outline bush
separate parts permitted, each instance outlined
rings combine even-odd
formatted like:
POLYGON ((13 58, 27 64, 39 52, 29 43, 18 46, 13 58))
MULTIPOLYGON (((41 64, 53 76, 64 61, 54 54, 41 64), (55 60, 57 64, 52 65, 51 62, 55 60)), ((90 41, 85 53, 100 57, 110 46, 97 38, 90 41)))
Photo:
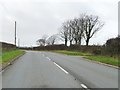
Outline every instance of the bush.
POLYGON ((105 50, 106 53, 111 55, 111 56, 115 55, 119 55, 120 53, 120 37, 115 37, 117 38, 114 38, 107 40, 105 47, 105 49, 106 51, 105 50))

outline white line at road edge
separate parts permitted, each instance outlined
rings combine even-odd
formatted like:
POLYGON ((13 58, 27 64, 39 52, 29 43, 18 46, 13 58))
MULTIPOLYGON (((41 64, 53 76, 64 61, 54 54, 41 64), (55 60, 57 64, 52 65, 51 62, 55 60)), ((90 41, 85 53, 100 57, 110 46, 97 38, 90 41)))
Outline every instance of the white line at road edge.
POLYGON ((53 61, 54 64, 67 74, 70 74, 60 66, 54 62, 53 61))
POLYGON ((82 88, 88 89, 86 88, 88 87, 83 84, 81 84, 82 88))

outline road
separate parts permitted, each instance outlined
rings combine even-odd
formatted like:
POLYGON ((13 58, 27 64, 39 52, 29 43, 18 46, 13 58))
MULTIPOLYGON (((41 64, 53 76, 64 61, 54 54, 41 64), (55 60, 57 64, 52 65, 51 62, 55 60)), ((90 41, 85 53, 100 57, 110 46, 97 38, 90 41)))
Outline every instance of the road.
POLYGON ((27 51, 26 54, 21 57, 17 60, 10 66, 5 69, 2 74, 2 87, 5 88, 118 88, 118 71, 117 69, 102 65, 96 63, 90 62, 86 60, 81 57, 69 56, 55 53, 49 52, 28 51, 27 51))

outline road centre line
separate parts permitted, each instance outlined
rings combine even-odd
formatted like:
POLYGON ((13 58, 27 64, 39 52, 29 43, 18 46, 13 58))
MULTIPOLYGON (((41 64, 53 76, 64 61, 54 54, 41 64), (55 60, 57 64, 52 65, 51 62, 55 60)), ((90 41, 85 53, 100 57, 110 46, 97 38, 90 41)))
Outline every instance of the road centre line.
POLYGON ((82 88, 88 89, 86 85, 82 84, 81 83, 82 88))
MULTIPOLYGON (((53 62, 57 67, 61 69, 64 73, 69 74, 68 72, 59 65, 57 63, 53 62)), ((85 89, 88 89, 86 85, 82 84, 81 83, 81 87, 85 89)), ((48 57, 45 57, 50 61, 52 60, 48 57)), ((45 56, 44 53, 43 56, 45 56)))
POLYGON ((57 64, 58 63, 53 62, 54 64, 64 72, 67 74, 69 74, 67 71, 57 64))
POLYGON ((45 57, 50 61, 51 59, 49 57, 45 57))

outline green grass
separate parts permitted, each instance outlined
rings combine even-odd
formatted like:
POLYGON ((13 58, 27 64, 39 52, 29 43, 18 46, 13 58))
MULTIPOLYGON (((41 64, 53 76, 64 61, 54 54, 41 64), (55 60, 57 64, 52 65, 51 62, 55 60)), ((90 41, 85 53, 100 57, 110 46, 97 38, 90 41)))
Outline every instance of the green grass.
POLYGON ((96 56, 89 53, 85 53, 77 51, 73 51, 61 50, 55 50, 57 51, 53 51, 55 52, 68 55, 79 56, 83 56, 88 59, 91 60, 100 62, 112 65, 117 66, 118 66, 118 59, 116 58, 111 57, 107 56, 97 56, 96 54, 96 56))
POLYGON ((2 56, 0 54, 0 66, 2 63, 2 56))
POLYGON ((24 51, 18 50, 11 50, 13 51, 3 52, 1 57, 0 55, 1 59, 0 57, 0 62, 3 64, 7 63, 16 57, 24 53, 24 51))
POLYGON ((56 50, 53 52, 55 52, 68 55, 79 56, 87 56, 91 54, 89 53, 85 53, 77 51, 73 51, 61 50, 56 50))
POLYGON ((93 56, 85 56, 85 58, 96 61, 101 62, 106 64, 115 65, 113 66, 118 66, 118 59, 116 58, 105 56, 95 56, 91 55, 93 56))

